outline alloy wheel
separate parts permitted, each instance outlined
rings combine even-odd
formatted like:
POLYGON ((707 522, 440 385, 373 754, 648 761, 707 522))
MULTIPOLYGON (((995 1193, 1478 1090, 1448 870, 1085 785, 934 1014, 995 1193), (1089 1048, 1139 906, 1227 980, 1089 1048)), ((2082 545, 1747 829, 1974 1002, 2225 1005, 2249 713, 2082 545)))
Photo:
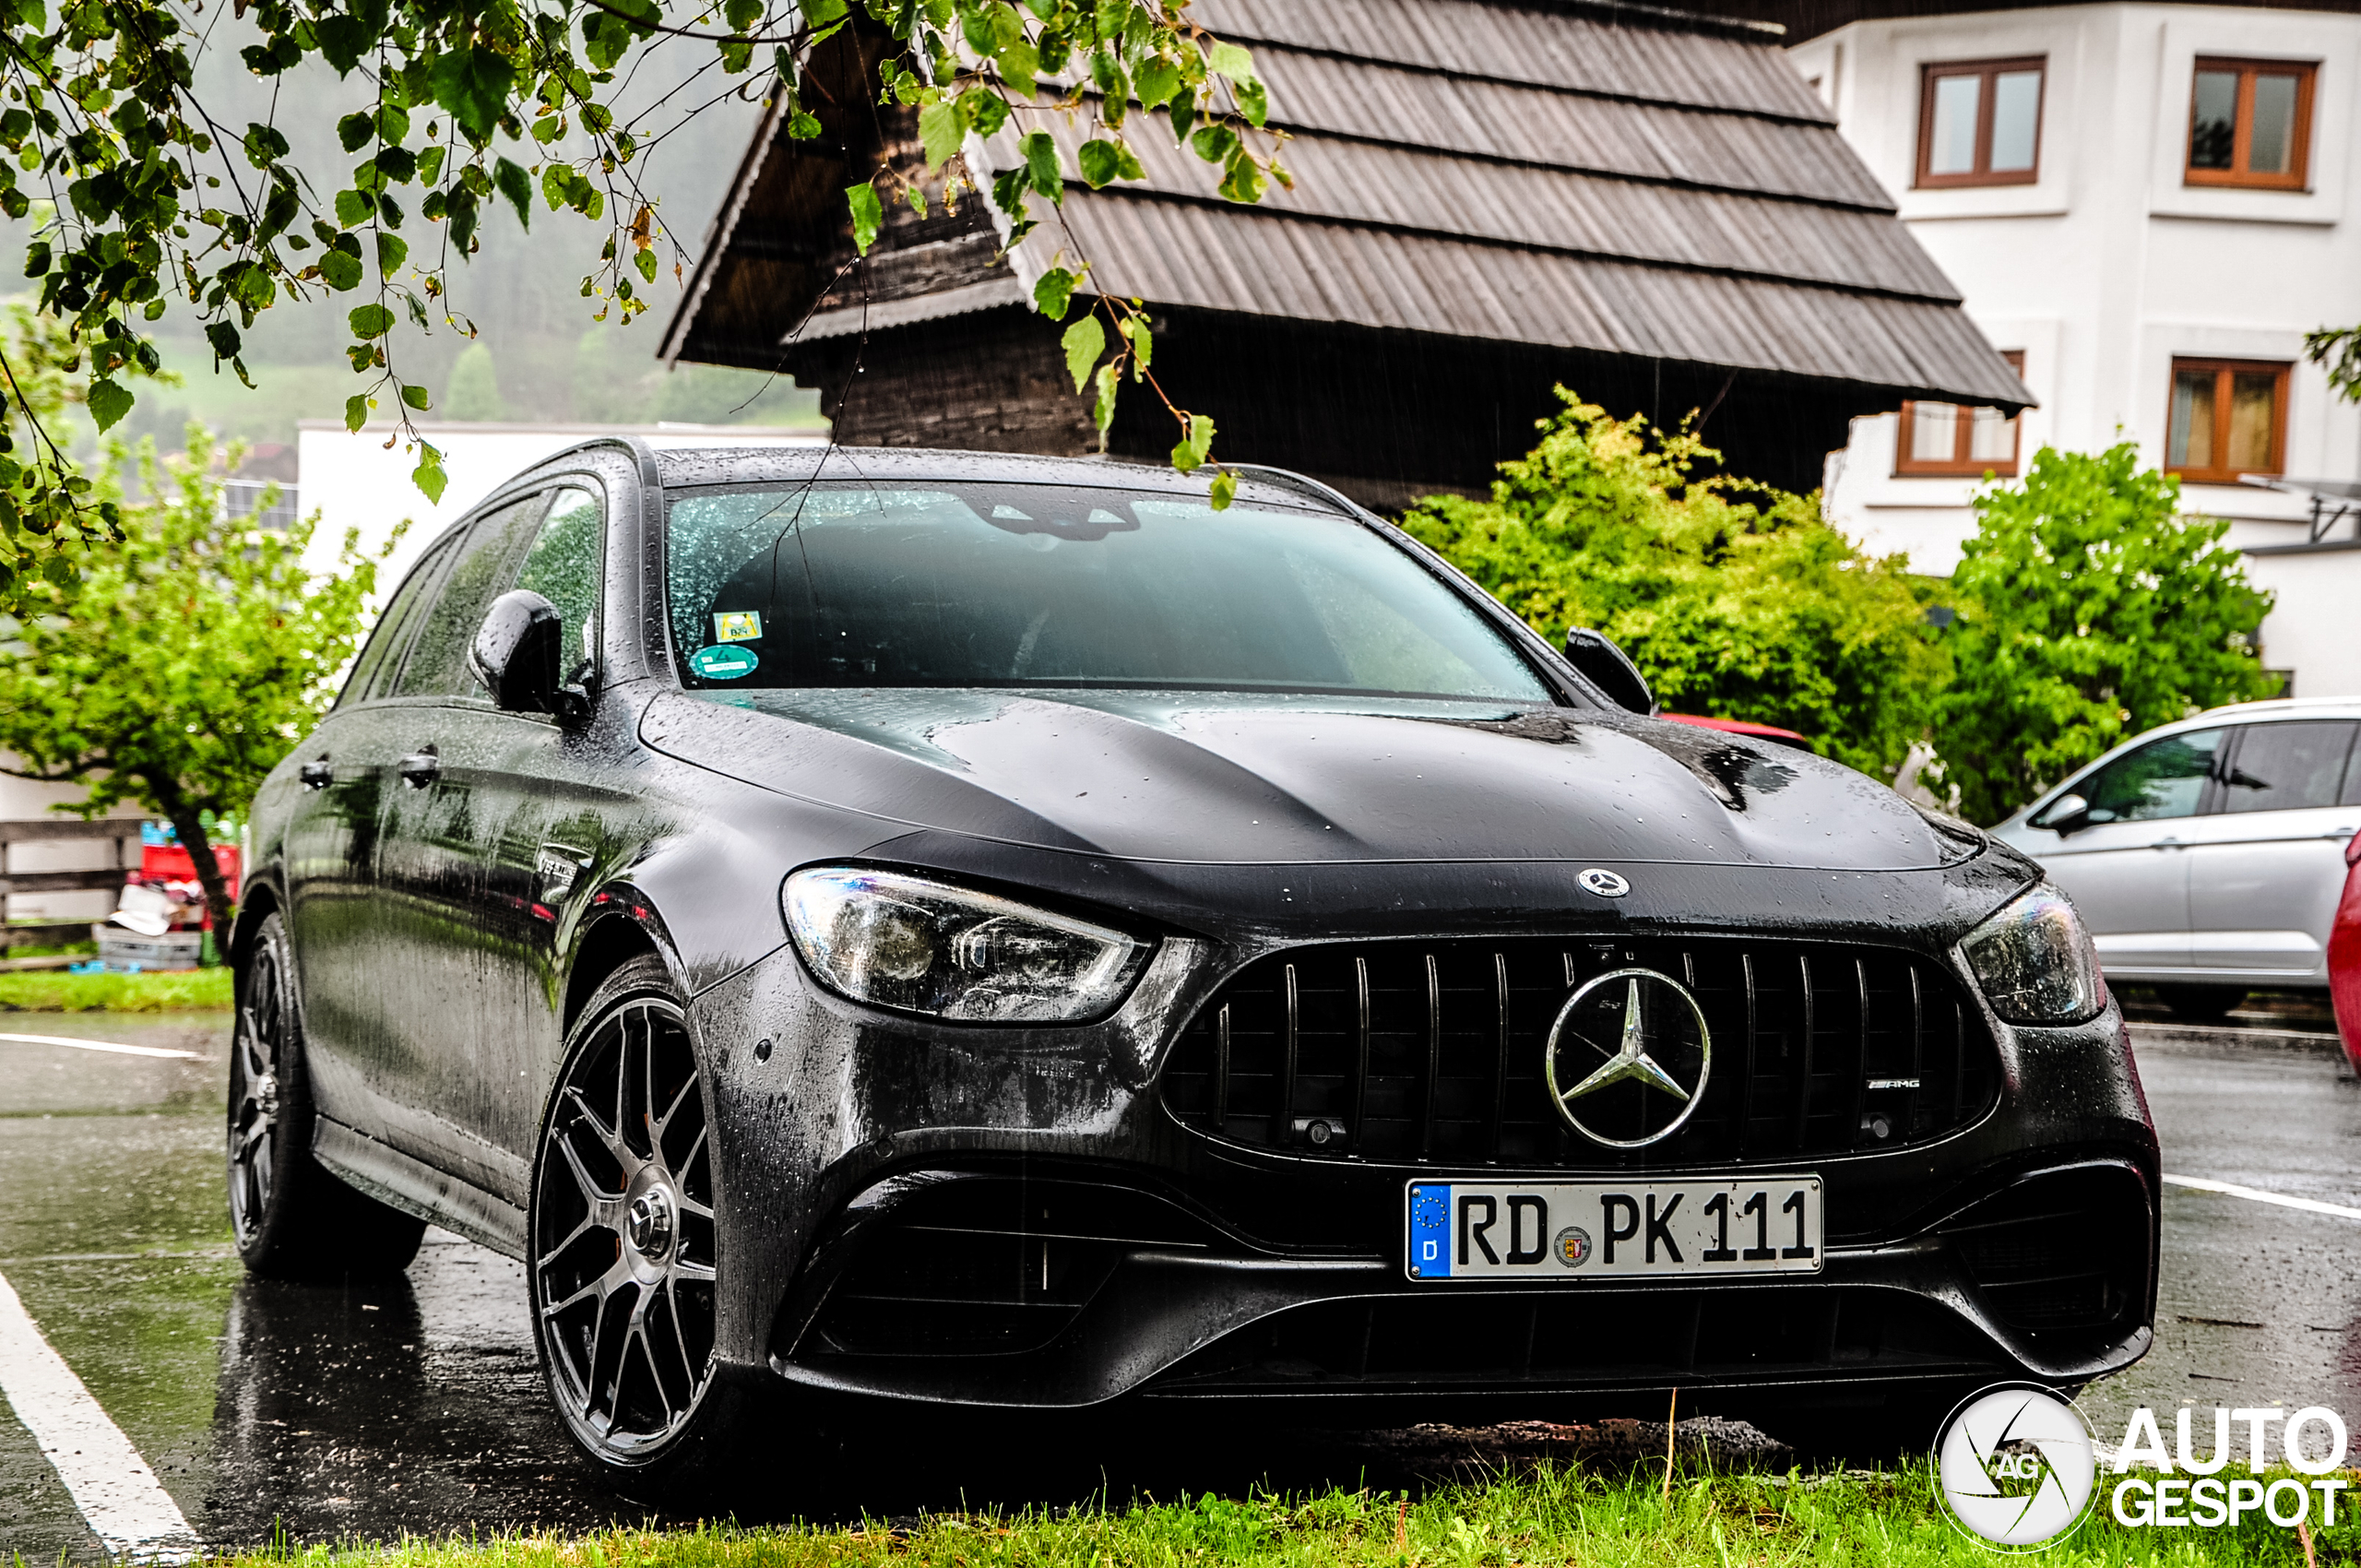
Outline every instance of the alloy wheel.
POLYGON ((587 1442, 619 1462, 653 1457, 680 1434, 709 1382, 715 1335, 715 1249, 713 1159, 705 1099, 687 1031, 677 1008, 657 998, 626 1000, 602 1018, 574 1056, 546 1123, 534 1209, 533 1287, 553 1389, 565 1415, 587 1442))
POLYGON ((279 952, 274 942, 258 943, 246 976, 236 1019, 228 1145, 230 1201, 236 1241, 242 1245, 255 1240, 267 1215, 275 1180, 276 1132, 280 1111, 279 1075, 285 1055, 288 1017, 279 952))

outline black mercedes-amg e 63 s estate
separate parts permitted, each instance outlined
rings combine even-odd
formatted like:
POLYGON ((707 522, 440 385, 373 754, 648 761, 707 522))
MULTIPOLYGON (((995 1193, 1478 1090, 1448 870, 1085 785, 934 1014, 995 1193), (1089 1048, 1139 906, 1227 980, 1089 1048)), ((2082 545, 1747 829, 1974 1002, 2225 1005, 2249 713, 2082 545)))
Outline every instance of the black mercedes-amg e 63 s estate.
POLYGON ((514 481, 434 541, 391 598, 333 709, 261 791, 234 949, 240 990, 228 1130, 234 1233, 253 1271, 311 1277, 405 1266, 429 1220, 523 1260, 550 1395, 586 1455, 636 1485, 681 1483, 780 1430, 751 1416, 779 1398, 820 1408, 1284 1408, 1324 1425, 1517 1414, 1720 1412, 1759 1420, 1913 1418, 1996 1378, 2070 1386, 2132 1362, 2152 1340, 2158 1152, 2125 1036, 2072 909, 2027 859, 1833 762, 1650 717, 1647 688, 1610 643, 1584 632, 1556 650, 1404 534, 1309 480, 1250 469, 1230 509, 1211 510, 1202 480, 1102 462, 909 451, 658 450, 617 440, 572 449, 514 481))

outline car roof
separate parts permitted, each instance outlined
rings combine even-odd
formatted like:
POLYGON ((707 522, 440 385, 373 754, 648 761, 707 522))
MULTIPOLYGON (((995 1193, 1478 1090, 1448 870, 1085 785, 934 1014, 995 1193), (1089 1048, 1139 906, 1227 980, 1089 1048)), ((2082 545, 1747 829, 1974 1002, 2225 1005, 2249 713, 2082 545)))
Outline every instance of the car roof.
MULTIPOLYGON (((927 448, 664 445, 659 438, 648 445, 659 481, 668 488, 726 484, 798 483, 814 481, 858 483, 866 481, 1020 483, 1113 488, 1200 500, 1206 495, 1210 474, 1182 474, 1164 464, 1100 457, 1073 457, 927 448)), ((1239 500, 1251 505, 1355 512, 1352 503, 1325 485, 1292 472, 1254 465, 1231 465, 1240 473, 1239 500)))
POLYGON ((2296 699, 2274 699, 2217 707, 2129 736, 2094 762, 2074 770, 2077 776, 2112 756, 2152 739, 2235 724, 2346 719, 2361 719, 2361 696, 2296 699))
POLYGON ((2215 707, 2178 722, 2189 724, 2217 722, 2225 719, 2243 720, 2361 717, 2361 695, 2275 699, 2215 707))

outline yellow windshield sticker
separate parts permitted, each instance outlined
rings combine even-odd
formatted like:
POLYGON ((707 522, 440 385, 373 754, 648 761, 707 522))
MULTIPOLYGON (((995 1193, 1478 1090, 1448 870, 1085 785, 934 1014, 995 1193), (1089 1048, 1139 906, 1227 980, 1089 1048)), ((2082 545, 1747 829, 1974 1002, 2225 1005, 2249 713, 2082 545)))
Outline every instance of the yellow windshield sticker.
POLYGON ((717 612, 713 615, 716 642, 724 644, 757 640, 763 636, 760 612, 717 612))

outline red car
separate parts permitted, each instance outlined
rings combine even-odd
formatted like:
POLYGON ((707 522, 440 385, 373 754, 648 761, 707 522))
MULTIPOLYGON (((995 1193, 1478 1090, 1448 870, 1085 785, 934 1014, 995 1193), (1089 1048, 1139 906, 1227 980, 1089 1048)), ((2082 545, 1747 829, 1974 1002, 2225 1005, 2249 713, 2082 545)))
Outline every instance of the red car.
POLYGON ((1660 711, 1654 717, 1672 722, 1756 737, 1805 751, 1813 750, 1808 738, 1794 731, 1755 722, 1660 711))
POLYGON ((2349 870, 2329 938, 2327 958, 2333 1008, 2346 1052, 2357 1070, 2361 1070, 2361 834, 2348 840, 2343 856, 2349 870))

